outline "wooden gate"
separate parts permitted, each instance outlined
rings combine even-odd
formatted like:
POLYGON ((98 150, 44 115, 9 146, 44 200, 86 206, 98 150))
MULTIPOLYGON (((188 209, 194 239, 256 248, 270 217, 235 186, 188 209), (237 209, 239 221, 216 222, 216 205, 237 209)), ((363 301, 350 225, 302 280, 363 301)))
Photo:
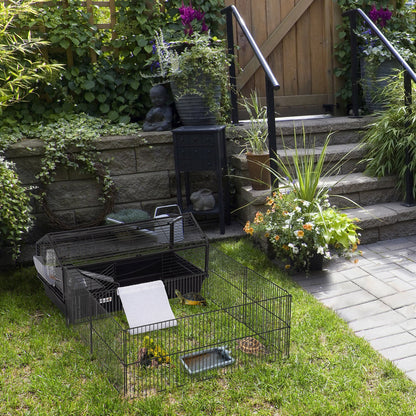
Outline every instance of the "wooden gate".
MULTIPOLYGON (((314 114, 321 114, 336 109, 335 93, 337 88, 334 72, 334 62, 333 51, 336 38, 335 27, 340 22, 340 11, 333 0, 225 0, 226 5, 235 5, 243 18, 281 86, 276 93, 276 110, 279 116, 314 114)), ((248 96, 252 89, 256 89, 261 97, 265 98, 265 75, 240 28, 236 27, 235 41, 238 46, 237 53, 239 69, 237 84, 243 95, 248 96)))

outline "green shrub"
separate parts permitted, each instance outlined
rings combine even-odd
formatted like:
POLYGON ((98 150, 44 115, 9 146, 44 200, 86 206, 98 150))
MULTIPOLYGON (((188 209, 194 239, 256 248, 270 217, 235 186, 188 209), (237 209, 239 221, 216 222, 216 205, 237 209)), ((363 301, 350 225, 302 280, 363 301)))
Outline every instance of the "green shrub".
POLYGON ((25 187, 23 187, 16 173, 13 168, 13 164, 5 160, 0 155, 0 246, 11 248, 13 257, 16 259, 20 252, 20 247, 22 239, 29 229, 32 223, 30 198, 25 187))
MULTIPOLYGON (((178 10, 183 0, 164 1, 116 0, 116 11, 117 21, 113 31, 99 28, 90 22, 90 16, 81 0, 67 0, 67 7, 38 7, 39 16, 22 19, 21 24, 31 27, 36 35, 41 36, 51 44, 48 50, 49 59, 67 65, 67 53, 72 53, 73 61, 65 67, 64 71, 59 78, 39 85, 38 92, 29 96, 25 102, 8 111, 9 117, 27 121, 36 120, 46 116, 56 118, 67 112, 84 112, 91 115, 104 117, 116 122, 142 121, 150 106, 149 91, 152 85, 151 80, 140 75, 146 70, 146 63, 152 54, 152 43, 156 30, 160 28, 168 28, 175 31, 182 31, 178 10), (97 62, 92 62, 90 58, 91 51, 97 53, 97 62)), ((223 0, 194 0, 193 5, 205 12, 205 18, 213 34, 220 35, 224 19, 220 12, 223 5, 223 0)), ((102 8, 93 8, 94 19, 98 19, 97 10, 102 8)))

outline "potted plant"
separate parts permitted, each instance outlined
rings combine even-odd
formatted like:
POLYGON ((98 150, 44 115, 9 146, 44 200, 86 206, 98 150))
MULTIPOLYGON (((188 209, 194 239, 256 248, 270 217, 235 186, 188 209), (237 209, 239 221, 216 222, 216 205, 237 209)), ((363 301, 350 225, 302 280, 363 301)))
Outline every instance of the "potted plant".
POLYGON ((171 87, 176 107, 183 125, 193 125, 216 124, 221 116, 222 100, 226 99, 228 88, 228 67, 229 63, 224 42, 216 37, 212 37, 204 21, 204 14, 196 10, 190 5, 179 9, 184 29, 183 33, 179 36, 175 31, 174 35, 169 32, 165 33, 161 30, 156 33, 154 45, 154 55, 151 66, 154 70, 154 75, 158 76, 165 82, 169 82, 171 87))
POLYGON ((249 98, 243 96, 242 104, 249 117, 248 127, 244 130, 245 134, 243 138, 244 142, 244 147, 243 151, 245 151, 247 160, 247 165, 252 187, 255 190, 264 190, 270 188, 270 173, 268 167, 270 167, 268 141, 268 128, 266 119, 267 115, 267 108, 261 105, 256 91, 252 91, 249 98))
MULTIPOLYGON (((383 89, 390 81, 401 69, 400 64, 394 59, 389 51, 373 33, 369 28, 360 34, 362 58, 361 59, 361 74, 364 96, 367 107, 371 112, 384 110, 386 106, 384 97, 381 95, 383 89)), ((414 35, 413 22, 408 22, 407 13, 396 9, 392 12, 387 8, 377 7, 373 4, 371 9, 368 14, 371 20, 376 24, 393 46, 407 62, 411 62, 412 56, 414 50, 413 43, 414 35), (410 23, 407 26, 405 22, 410 23)))
MULTIPOLYGON (((411 63, 415 49, 413 40, 416 34, 416 27, 414 17, 413 7, 404 0, 341 0, 337 2, 343 13, 358 8, 364 11, 403 57, 407 61, 411 63)), ((401 66, 394 66, 391 62, 393 57, 387 49, 370 30, 363 20, 359 19, 356 33, 359 38, 359 44, 363 98, 368 110, 379 109, 384 107, 377 103, 384 98, 379 95, 377 85, 380 79, 390 78, 392 73, 401 66)), ((339 40, 334 53, 339 64, 335 71, 336 76, 345 78, 345 85, 337 94, 345 100, 351 100, 351 86, 350 81, 351 61, 349 36, 350 24, 349 18, 345 17, 343 23, 337 27, 339 40)))
POLYGON ((283 185, 273 192, 272 196, 267 198, 265 212, 257 212, 253 221, 248 221, 244 228, 246 233, 267 242, 273 256, 282 263, 286 269, 301 270, 307 271, 322 267, 323 258, 330 259, 334 254, 348 256, 355 252, 359 243, 358 227, 355 219, 351 219, 345 214, 330 205, 328 198, 328 188, 320 185, 319 180, 330 172, 323 175, 323 169, 326 151, 329 141, 328 137, 318 158, 317 159, 314 150, 299 150, 295 145, 295 153, 292 161, 287 157, 283 159, 277 156, 276 161, 279 170, 274 173, 283 185))

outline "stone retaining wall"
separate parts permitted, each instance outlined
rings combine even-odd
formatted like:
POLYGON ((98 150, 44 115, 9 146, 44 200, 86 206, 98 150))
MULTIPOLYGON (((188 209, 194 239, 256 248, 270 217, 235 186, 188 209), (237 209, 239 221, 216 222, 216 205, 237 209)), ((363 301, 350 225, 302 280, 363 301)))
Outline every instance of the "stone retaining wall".
MULTIPOLYGON (((109 168, 117 190, 114 202, 114 212, 126 208, 141 209, 153 215, 155 207, 176 203, 176 185, 172 133, 168 132, 145 133, 141 132, 136 136, 105 137, 99 140, 96 145, 101 154, 101 158, 109 168)), ((56 218, 66 225, 87 223, 103 216, 103 204, 99 199, 101 191, 100 186, 95 179, 81 171, 70 170, 57 166, 55 181, 47 187, 48 205, 56 218)), ((21 141, 10 147, 5 156, 14 162, 20 178, 24 185, 38 187, 36 176, 40 170, 40 163, 43 152, 42 142, 34 139, 21 141)), ((36 220, 35 226, 29 235, 28 242, 33 243, 47 232, 57 230, 45 213, 38 201, 34 199, 33 203, 36 220)), ((193 183, 195 190, 205 187, 215 190, 215 181, 211 181, 210 172, 202 172, 193 183)))

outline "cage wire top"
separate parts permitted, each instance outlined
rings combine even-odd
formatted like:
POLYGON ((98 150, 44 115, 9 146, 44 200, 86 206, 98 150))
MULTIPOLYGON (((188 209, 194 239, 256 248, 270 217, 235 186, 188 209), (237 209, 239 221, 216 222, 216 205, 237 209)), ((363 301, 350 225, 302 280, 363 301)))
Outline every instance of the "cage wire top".
POLYGON ((88 264, 103 260, 107 261, 113 259, 129 258, 133 255, 145 255, 162 250, 198 245, 204 245, 208 244, 207 238, 191 213, 185 213, 176 217, 156 218, 133 223, 101 226, 70 231, 48 233, 37 242, 38 256, 48 249, 53 249, 62 266, 88 264))

